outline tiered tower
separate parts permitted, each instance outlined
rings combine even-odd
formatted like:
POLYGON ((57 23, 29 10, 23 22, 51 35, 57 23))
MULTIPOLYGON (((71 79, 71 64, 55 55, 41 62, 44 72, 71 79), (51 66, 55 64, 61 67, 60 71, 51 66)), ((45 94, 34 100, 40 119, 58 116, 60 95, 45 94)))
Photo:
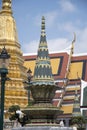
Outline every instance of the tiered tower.
MULTIPOLYGON (((69 121, 71 117, 78 114, 79 116, 80 114, 79 108, 80 106, 80 100, 76 101, 76 94, 78 98, 79 97, 80 97, 81 82, 80 79, 85 79, 83 80, 87 81, 87 70, 86 65, 87 67, 86 59, 87 61, 87 56, 85 55, 73 55, 74 49, 74 45, 76 37, 75 32, 74 34, 74 38, 71 45, 70 51, 66 52, 54 53, 49 54, 52 67, 52 71, 56 84, 62 88, 62 90, 56 91, 55 96, 53 100, 53 105, 57 106, 58 108, 60 105, 61 109, 61 110, 65 111, 59 117, 58 115, 58 120, 62 120, 63 119, 67 126, 68 124, 69 126, 69 121), (77 95, 76 93, 77 90, 77 95)), ((26 55, 24 56, 25 60, 25 65, 26 67, 31 69, 32 71, 32 75, 34 75, 33 71, 35 66, 35 63, 36 55, 26 55)))
MULTIPOLYGON (((32 121, 30 122, 35 122, 39 123, 41 122, 46 123, 51 122, 51 123, 55 122, 58 115, 63 112, 59 108, 52 105, 52 101, 55 95, 56 87, 52 74, 51 62, 50 61, 48 49, 46 38, 45 29, 45 19, 43 15, 42 19, 41 34, 40 41, 38 49, 38 53, 37 55, 35 67, 34 71, 34 75, 30 85, 30 88, 33 99, 33 104, 22 111, 28 116, 28 118, 32 121)), ((29 89, 29 87, 25 87, 28 89, 29 89)), ((58 87, 57 88, 58 90, 58 87)))
POLYGON ((24 62, 22 55, 21 47, 18 41, 17 35, 16 24, 14 19, 12 15, 11 2, 11 0, 2 0, 2 8, 0 12, 0 52, 1 50, 5 45, 5 47, 10 55, 11 55, 10 64, 8 70, 9 68, 8 72, 9 72, 8 76, 11 80, 6 82, 5 100, 5 109, 7 109, 12 105, 20 105, 18 106, 22 107, 26 106, 28 101, 27 100, 27 93, 25 89, 24 90, 23 80, 27 79, 26 78, 26 68, 23 66, 24 62))

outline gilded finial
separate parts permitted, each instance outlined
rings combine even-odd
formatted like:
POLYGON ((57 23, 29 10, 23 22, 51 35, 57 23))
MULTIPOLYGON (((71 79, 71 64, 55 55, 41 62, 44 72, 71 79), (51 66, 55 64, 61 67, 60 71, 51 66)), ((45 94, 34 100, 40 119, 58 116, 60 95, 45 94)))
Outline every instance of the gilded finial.
POLYGON ((74 44, 76 40, 76 35, 74 31, 74 38, 72 42, 72 44, 71 51, 73 55, 74 49, 74 44))
POLYGON ((76 35, 74 31, 74 38, 72 42, 73 44, 76 40, 76 35))
POLYGON ((11 0, 2 0, 2 9, 11 9, 11 0))
POLYGON ((46 17, 42 16, 41 27, 41 32, 40 43, 42 42, 46 43, 46 39, 45 28, 45 18, 46 17))

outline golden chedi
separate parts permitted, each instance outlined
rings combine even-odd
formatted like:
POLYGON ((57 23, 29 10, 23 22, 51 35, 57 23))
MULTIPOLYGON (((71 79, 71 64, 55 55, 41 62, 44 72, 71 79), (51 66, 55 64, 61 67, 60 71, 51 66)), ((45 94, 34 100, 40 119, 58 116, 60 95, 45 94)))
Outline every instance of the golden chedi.
POLYGON ((23 55, 21 49, 21 47, 18 41, 16 26, 15 20, 14 19, 12 15, 11 2, 11 0, 2 0, 2 8, 0 12, 0 52, 1 50, 5 45, 5 47, 10 55, 11 55, 9 69, 8 67, 8 72, 9 72, 8 76, 11 80, 10 81, 6 81, 5 90, 5 110, 6 110, 12 105, 20 105, 18 106, 23 107, 27 105, 28 101, 27 97, 27 93, 25 89, 24 88, 23 80, 26 80, 26 68, 22 65, 24 64, 23 55))

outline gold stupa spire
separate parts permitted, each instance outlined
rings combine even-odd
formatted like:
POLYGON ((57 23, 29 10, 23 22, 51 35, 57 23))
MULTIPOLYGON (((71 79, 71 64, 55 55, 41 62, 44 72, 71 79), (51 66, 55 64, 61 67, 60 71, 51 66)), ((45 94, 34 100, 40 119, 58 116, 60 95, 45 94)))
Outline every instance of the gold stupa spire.
POLYGON ((12 15, 12 0, 1 0, 2 2, 2 8, 0 12, 0 50, 5 46, 8 52, 11 56, 9 67, 9 71, 8 76, 11 80, 7 82, 6 81, 5 96, 5 110, 7 111, 9 107, 9 106, 16 105, 20 105, 20 107, 26 106, 28 102, 27 93, 25 89, 24 88, 23 80, 25 80, 27 79, 26 74, 26 68, 23 66, 24 62, 23 55, 21 50, 21 46, 19 42, 18 41, 18 37, 17 33, 16 24, 14 17, 12 15), (22 99, 21 97, 22 95, 22 99))
POLYGON ((2 9, 11 9, 11 0, 2 0, 2 9))
POLYGON ((12 0, 2 0, 2 9, 0 13, 12 13, 11 6, 12 0))

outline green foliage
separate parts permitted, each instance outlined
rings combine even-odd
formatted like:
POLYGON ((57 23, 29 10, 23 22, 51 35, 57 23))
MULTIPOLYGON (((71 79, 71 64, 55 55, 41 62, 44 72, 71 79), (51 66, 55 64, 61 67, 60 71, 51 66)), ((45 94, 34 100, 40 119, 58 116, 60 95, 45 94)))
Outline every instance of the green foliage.
POLYGON ((20 110, 20 106, 16 105, 12 105, 11 108, 10 106, 8 111, 11 112, 17 112, 15 111, 20 110))
POLYGON ((20 108, 18 105, 11 105, 13 106, 9 107, 9 110, 8 110, 10 114, 9 119, 11 120, 15 120, 16 118, 16 111, 21 109, 20 108))
POLYGON ((77 124, 78 128, 84 128, 84 126, 87 122, 85 118, 82 116, 74 116, 76 117, 72 117, 71 120, 71 125, 77 124))
POLYGON ((34 103, 34 101, 32 100, 30 100, 28 106, 32 106, 34 103))
POLYGON ((14 114, 12 115, 10 115, 9 118, 10 121, 15 120, 16 120, 16 115, 14 114))

